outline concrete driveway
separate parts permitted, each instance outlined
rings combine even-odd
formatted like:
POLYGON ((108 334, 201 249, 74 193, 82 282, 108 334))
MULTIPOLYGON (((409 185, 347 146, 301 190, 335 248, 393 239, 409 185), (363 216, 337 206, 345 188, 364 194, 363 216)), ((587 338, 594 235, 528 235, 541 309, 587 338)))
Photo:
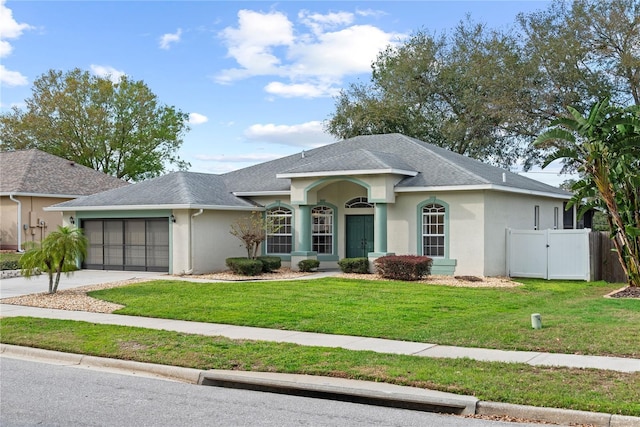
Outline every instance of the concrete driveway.
MULTIPOLYGON (((157 272, 123 271, 87 270, 79 270, 67 276, 63 274, 60 280, 58 290, 68 289, 88 285, 92 285, 139 278, 167 277, 169 275, 157 272)), ((0 280, 0 298, 6 298, 24 295, 44 292, 48 292, 48 276, 45 274, 28 279, 23 277, 6 278, 0 280)))

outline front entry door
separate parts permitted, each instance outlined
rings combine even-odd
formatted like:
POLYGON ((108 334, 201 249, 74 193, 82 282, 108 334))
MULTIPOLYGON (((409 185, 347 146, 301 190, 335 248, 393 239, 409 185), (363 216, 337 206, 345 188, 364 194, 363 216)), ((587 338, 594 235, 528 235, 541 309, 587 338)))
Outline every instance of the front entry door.
POLYGON ((348 215, 346 218, 346 257, 350 258, 367 257, 369 253, 374 251, 374 219, 373 215, 348 215))

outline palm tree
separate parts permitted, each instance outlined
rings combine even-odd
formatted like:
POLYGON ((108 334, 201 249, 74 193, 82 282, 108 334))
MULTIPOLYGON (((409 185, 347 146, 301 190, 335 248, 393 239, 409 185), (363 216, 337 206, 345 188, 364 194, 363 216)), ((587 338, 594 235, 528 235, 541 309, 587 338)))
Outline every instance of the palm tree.
POLYGON ((87 240, 80 229, 71 229, 68 227, 58 227, 57 231, 53 232, 46 237, 39 246, 29 249, 21 258, 20 262, 22 275, 28 278, 42 271, 48 272, 49 280, 49 294, 55 294, 59 284, 61 273, 68 273, 77 269, 77 263, 86 256, 87 246, 87 240))
POLYGON ((596 207, 605 212, 619 260, 627 277, 630 286, 640 286, 640 106, 625 108, 613 107, 607 99, 593 104, 588 115, 584 117, 576 108, 568 107, 571 116, 558 119, 552 123, 554 127, 538 137, 535 142, 536 146, 553 149, 545 160, 543 167, 558 159, 562 159, 567 167, 577 170, 582 177, 571 186, 574 193, 569 206, 586 201, 580 211, 580 216, 588 209, 596 207))

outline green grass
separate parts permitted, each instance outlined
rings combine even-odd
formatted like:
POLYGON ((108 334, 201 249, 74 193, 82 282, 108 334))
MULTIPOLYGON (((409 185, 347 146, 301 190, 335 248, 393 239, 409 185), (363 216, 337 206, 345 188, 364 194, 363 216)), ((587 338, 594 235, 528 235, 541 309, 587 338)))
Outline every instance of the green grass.
POLYGON ((157 281, 91 292, 91 296, 125 305, 118 313, 122 314, 304 331, 372 337, 462 346, 517 350, 640 357, 640 301, 628 299, 607 299, 602 297, 622 285, 602 282, 523 280, 524 285, 516 288, 463 288, 428 285, 408 282, 372 281, 327 278, 323 279, 273 282, 196 283, 180 281, 157 281), (544 329, 532 330, 531 313, 541 313, 544 329))
POLYGON ((480 400, 640 416, 640 373, 622 373, 610 371, 528 366, 524 364, 495 363, 474 361, 467 359, 436 359, 329 348, 200 336, 174 332, 61 320, 16 317, 1 319, 0 324, 0 337, 4 343, 99 356, 203 369, 223 369, 312 374, 393 383, 475 396, 480 400))
POLYGON ((2 251, 4 252, 0 252, 0 269, 13 269, 13 267, 9 268, 8 265, 12 264, 19 261, 23 253, 19 253, 14 251, 11 252, 7 251, 2 251))

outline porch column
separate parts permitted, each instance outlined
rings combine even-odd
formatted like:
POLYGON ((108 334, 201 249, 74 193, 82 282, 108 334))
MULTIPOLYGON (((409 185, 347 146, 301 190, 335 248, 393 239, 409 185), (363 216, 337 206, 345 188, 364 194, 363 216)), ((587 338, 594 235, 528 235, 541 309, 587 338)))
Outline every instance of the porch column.
POLYGON ((307 205, 299 205, 297 211, 299 228, 296 233, 298 237, 296 250, 291 253, 291 268, 294 272, 299 270, 298 262, 310 259, 317 259, 317 255, 316 252, 311 251, 312 246, 311 243, 311 206, 307 205))
POLYGON ((299 240, 298 244, 297 251, 302 252, 307 252, 311 251, 311 207, 308 205, 300 205, 299 208, 300 221, 299 240))
POLYGON ((374 228, 374 253, 387 253, 387 203, 375 203, 374 228))

